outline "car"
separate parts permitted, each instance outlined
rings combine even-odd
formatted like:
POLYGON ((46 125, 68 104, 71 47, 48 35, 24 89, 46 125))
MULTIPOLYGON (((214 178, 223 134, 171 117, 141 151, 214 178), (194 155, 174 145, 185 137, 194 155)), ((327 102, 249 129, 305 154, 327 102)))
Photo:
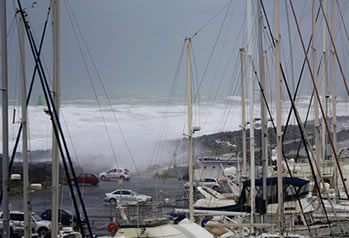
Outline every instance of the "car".
MULTIPOLYGON (((97 175, 93 173, 80 173, 76 178, 79 184, 88 184, 96 186, 99 182, 99 179, 97 175)), ((71 181, 74 181, 74 179, 72 176, 70 177, 71 181)))
MULTIPOLYGON (((219 191, 221 188, 221 187, 216 178, 212 177, 205 177, 198 180, 193 182, 194 189, 199 186, 205 186, 214 189, 215 191, 219 191)), ((184 184, 184 188, 188 190, 189 188, 189 182, 188 182, 184 184)))
MULTIPOLYGON (((75 215, 73 215, 72 211, 65 209, 58 209, 58 217, 59 215, 58 222, 63 226, 69 226, 73 223, 76 224, 77 220, 77 216, 75 215)), ((48 209, 44 211, 40 216, 43 220, 46 220, 51 221, 51 213, 52 213, 51 209, 48 209)), ((81 218, 81 222, 84 224, 85 222, 84 218, 81 218)))
MULTIPOLYGON (((32 224, 32 233, 37 233, 40 237, 44 236, 45 237, 49 235, 51 230, 51 222, 49 221, 44 221, 39 215, 34 212, 33 212, 31 216, 32 224)), ((14 234, 21 236, 24 235, 24 212, 18 211, 10 211, 10 228, 14 234)), ((1 217, 1 220, 3 215, 1 211, 0 215, 0 219, 1 217)), ((2 219, 1 221, 1 231, 2 229, 2 219)))
POLYGON ((99 176, 100 180, 104 181, 108 181, 114 179, 128 180, 127 181, 130 179, 130 171, 127 169, 114 167, 106 171, 99 174, 99 176))
POLYGON ((139 203, 143 203, 147 202, 152 201, 152 197, 147 195, 139 194, 136 192, 132 190, 126 189, 119 189, 110 193, 106 193, 104 197, 104 201, 109 203, 113 205, 116 205, 118 201, 122 203, 126 203, 132 205, 139 203))

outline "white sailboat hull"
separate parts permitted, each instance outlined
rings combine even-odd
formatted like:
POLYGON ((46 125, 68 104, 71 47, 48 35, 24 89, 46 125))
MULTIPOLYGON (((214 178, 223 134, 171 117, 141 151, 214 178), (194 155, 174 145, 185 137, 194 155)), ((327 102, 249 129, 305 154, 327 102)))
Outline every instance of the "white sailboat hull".
POLYGON ((213 238, 214 236, 203 228, 197 224, 189 221, 187 218, 176 224, 168 224, 152 227, 128 228, 120 228, 117 232, 114 237, 122 238, 145 237, 152 238, 150 237, 158 238, 156 237, 185 238, 192 238, 196 237, 205 238, 213 238))

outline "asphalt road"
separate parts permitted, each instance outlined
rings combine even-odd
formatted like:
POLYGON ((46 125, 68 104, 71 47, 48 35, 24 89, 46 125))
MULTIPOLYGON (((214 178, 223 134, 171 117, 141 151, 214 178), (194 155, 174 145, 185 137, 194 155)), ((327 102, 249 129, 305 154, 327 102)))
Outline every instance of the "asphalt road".
MULTIPOLYGON (((123 184, 119 184, 117 180, 113 181, 101 182, 96 186, 86 185, 80 187, 84 202, 93 231, 98 235, 103 235, 107 234, 107 226, 110 221, 116 214, 118 212, 116 208, 103 201, 104 194, 113 190, 122 188, 131 189, 139 193, 152 196, 153 200, 155 203, 163 203, 164 199, 167 198, 172 202, 183 195, 184 191, 182 181, 173 178, 169 179, 164 179, 148 177, 137 177, 133 176, 129 181, 125 181, 123 184)), ((51 208, 51 193, 50 189, 43 191, 38 191, 31 193, 31 197, 32 211, 40 214, 45 210, 51 208)), ((65 209, 74 210, 72 200, 70 196, 69 187, 66 185, 62 185, 60 191, 60 207, 65 209)), ((23 211, 23 195, 10 196, 10 209, 15 210, 23 211)), ((131 215, 135 215, 138 208, 134 207, 126 211, 126 214, 131 215)), ((153 211, 150 207, 140 208, 147 213, 152 213, 153 211)), ((170 212, 170 208, 166 208, 165 211, 162 207, 164 213, 170 212)))

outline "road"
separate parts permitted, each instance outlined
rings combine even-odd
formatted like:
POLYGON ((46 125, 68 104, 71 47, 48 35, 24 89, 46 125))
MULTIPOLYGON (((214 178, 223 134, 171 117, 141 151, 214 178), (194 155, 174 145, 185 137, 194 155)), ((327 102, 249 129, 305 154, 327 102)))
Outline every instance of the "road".
MULTIPOLYGON (((117 211, 115 207, 103 202, 104 194, 120 188, 131 189, 139 193, 149 195, 153 197, 153 201, 158 202, 162 202, 165 198, 169 198, 172 201, 183 193, 183 182, 177 179, 163 179, 148 177, 137 177, 133 176, 129 181, 126 181, 121 185, 116 181, 101 182, 96 186, 85 185, 80 187, 84 202, 93 231, 98 235, 106 235, 107 231, 106 227, 117 211)), ((42 191, 38 191, 31 193, 32 212, 33 211, 40 214, 45 210, 51 208, 51 193, 50 189, 42 191)), ((60 207, 66 209, 73 210, 72 200, 70 196, 68 185, 62 185, 60 191, 60 207)), ((23 211, 23 195, 10 196, 10 209, 15 210, 23 211)), ((127 214, 134 213, 136 209, 134 208, 127 214)), ((150 209, 148 213, 152 212, 150 209)))

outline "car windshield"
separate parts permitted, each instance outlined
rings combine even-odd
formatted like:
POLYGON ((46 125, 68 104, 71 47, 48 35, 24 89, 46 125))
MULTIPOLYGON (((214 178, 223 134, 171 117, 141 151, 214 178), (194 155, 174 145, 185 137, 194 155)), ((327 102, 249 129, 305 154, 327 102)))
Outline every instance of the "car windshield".
POLYGON ((138 193, 132 190, 130 190, 131 194, 138 195, 140 195, 138 193))
POLYGON ((35 213, 31 215, 33 216, 32 217, 36 222, 44 220, 37 214, 35 213))
POLYGON ((127 172, 129 172, 129 170, 127 169, 124 170, 127 172))
POLYGON ((62 210, 63 213, 67 213, 68 215, 72 216, 72 212, 69 210, 62 210))

